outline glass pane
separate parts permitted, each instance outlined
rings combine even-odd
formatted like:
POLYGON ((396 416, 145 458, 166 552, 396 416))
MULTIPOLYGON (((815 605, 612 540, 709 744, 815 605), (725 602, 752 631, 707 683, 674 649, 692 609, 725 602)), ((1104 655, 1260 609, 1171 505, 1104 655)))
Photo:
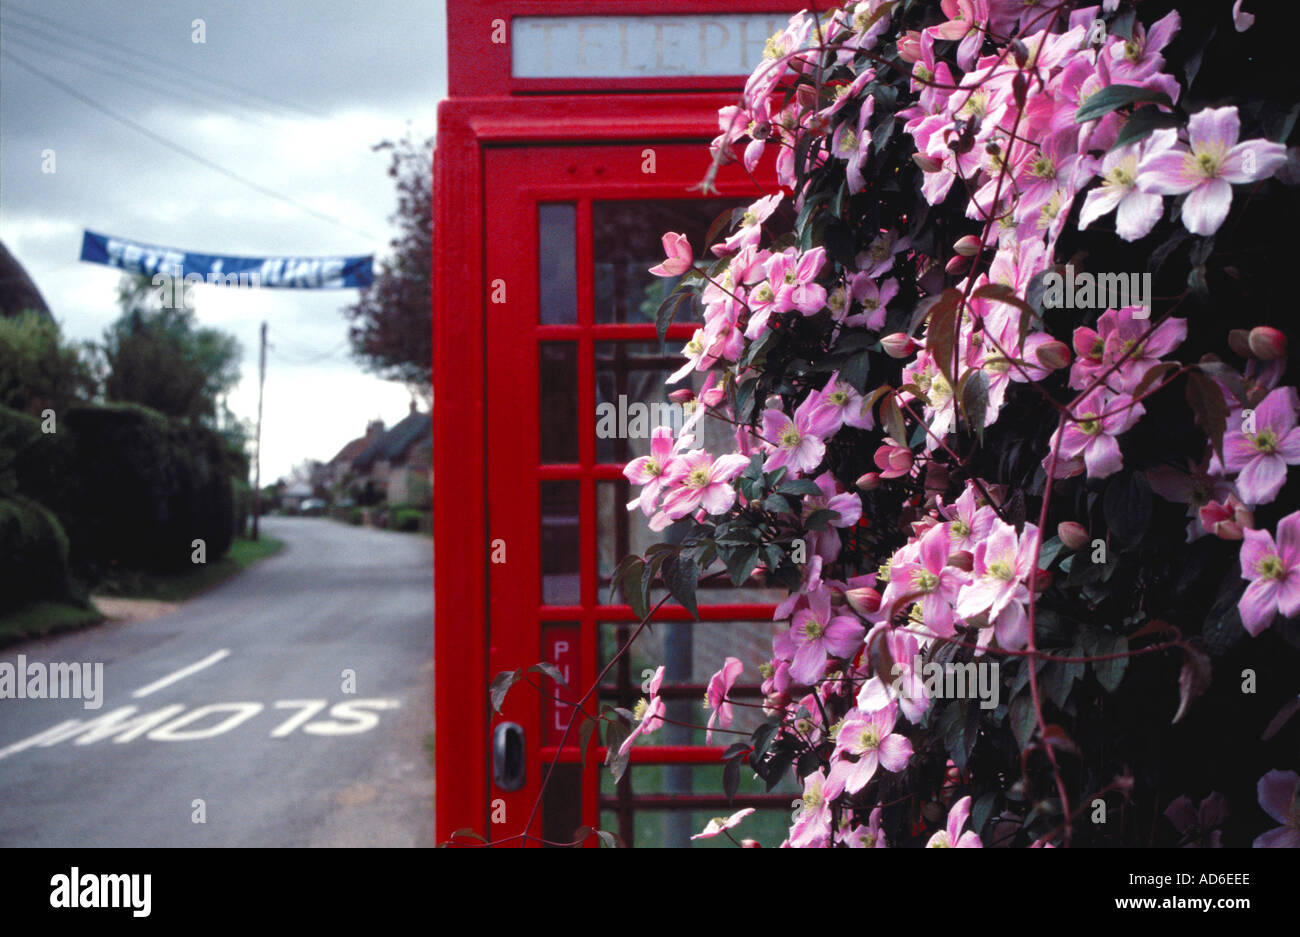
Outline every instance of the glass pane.
MULTIPOLYGON (((757 667, 772 657, 771 641, 777 627, 771 622, 657 622, 641 633, 625 659, 611 673, 615 679, 601 688, 602 701, 630 708, 644 695, 642 685, 660 665, 666 669, 660 693, 665 697, 668 718, 689 726, 664 725, 646 744, 707 745, 705 729, 689 727, 707 724, 710 713, 703 705, 703 697, 708 681, 728 656, 736 657, 745 665, 731 696, 734 718, 726 733, 715 730, 713 744, 727 744, 745 737, 764 720, 758 688, 762 681, 757 667)), ((635 626, 622 623, 601 623, 599 630, 601 668, 628 641, 635 626)))
MULTIPOLYGON (((581 825, 582 787, 582 767, 578 764, 557 764, 543 793, 542 814, 543 838, 554 843, 565 843, 573 841, 576 829, 581 825)), ((545 773, 547 765, 540 769, 545 773)))
POLYGON ((575 342, 544 342, 539 345, 540 446, 542 463, 576 463, 578 459, 577 375, 577 346, 575 342))
MULTIPOLYGON (((599 604, 609 604, 610 577, 621 559, 633 552, 643 556, 647 548, 656 543, 671 541, 672 529, 656 532, 650 530, 648 517, 638 508, 628 511, 626 506, 640 489, 624 479, 598 481, 596 487, 597 587, 599 604)), ((746 585, 735 587, 727 576, 711 577, 715 573, 726 571, 720 560, 716 560, 698 587, 699 602, 711 604, 738 603, 757 603, 778 604, 788 596, 784 589, 766 587, 754 576, 746 585)), ((622 597, 616 595, 612 604, 622 604, 622 597)), ((657 591, 651 597, 656 602, 662 593, 657 591)))
POLYGON ((579 517, 580 483, 576 481, 541 482, 541 559, 543 604, 562 605, 578 604, 580 596, 580 574, 579 517))
MULTIPOLYGON (((679 344, 670 343, 665 347, 656 342, 607 342, 595 342, 596 458, 597 463, 624 465, 635 458, 649 453, 652 431, 659 425, 671 426, 676 436, 691 414, 691 410, 670 400, 668 395, 679 389, 699 390, 706 378, 703 372, 692 371, 671 384, 664 382, 686 362, 679 344)), ((706 413, 692 428, 694 447, 702 447, 717 455, 735 451, 735 426, 706 413)))
POLYGON ((576 252, 576 206, 572 203, 544 203, 538 205, 539 316, 541 324, 575 324, 577 319, 576 252))
POLYGON ((595 321, 602 323, 617 322, 653 322, 658 306, 676 285, 676 280, 657 277, 647 271, 664 260, 663 235, 669 232, 686 234, 697 256, 703 256, 704 238, 711 224, 722 211, 746 203, 736 199, 674 199, 668 200, 594 202, 593 207, 593 236, 595 291, 595 321))

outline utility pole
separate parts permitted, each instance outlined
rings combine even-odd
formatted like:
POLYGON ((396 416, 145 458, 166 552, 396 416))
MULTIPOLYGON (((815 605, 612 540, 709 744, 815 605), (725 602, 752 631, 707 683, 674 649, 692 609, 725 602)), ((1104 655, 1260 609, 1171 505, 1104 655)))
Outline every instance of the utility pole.
POLYGON ((252 539, 256 542, 259 538, 259 519, 261 508, 260 495, 261 491, 260 480, 260 458, 262 423, 263 394, 266 366, 267 332, 267 324, 264 320, 261 326, 260 335, 259 374, 259 389, 255 451, 254 472, 252 539))

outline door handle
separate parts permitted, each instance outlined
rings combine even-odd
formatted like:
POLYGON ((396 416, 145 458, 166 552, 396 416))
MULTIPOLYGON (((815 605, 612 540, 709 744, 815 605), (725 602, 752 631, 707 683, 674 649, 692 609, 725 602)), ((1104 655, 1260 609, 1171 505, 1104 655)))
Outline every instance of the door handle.
POLYGON ((493 732, 493 771, 495 784, 504 791, 513 791, 521 789, 525 783, 526 771, 524 730, 519 724, 512 722, 504 722, 497 725, 493 732))

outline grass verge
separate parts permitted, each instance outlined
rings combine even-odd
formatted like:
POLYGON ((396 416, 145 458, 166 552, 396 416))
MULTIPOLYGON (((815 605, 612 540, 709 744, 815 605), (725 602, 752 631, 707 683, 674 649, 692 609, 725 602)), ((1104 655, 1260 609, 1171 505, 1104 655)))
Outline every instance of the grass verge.
POLYGON ((236 575, 255 563, 276 553, 284 547, 283 541, 263 535, 258 541, 238 537, 225 556, 215 562, 198 565, 192 569, 177 573, 154 573, 125 570, 116 572, 104 580, 93 591, 97 594, 122 598, 149 599, 174 602, 188 599, 236 575))
POLYGON ((93 607, 88 608, 69 603, 42 600, 29 603, 0 616, 0 647, 28 639, 83 628, 100 623, 105 617, 93 607))

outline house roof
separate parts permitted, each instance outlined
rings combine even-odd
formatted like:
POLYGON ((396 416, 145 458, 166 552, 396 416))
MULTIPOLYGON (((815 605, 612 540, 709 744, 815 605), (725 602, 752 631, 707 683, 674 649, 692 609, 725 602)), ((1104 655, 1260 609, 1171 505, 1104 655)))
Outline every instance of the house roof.
POLYGON ((371 437, 363 436, 356 438, 345 444, 327 464, 334 465, 350 463, 358 457, 365 449, 368 443, 372 441, 371 437))
POLYGON ((369 468, 375 461, 382 459, 392 462, 400 460, 414 444, 425 438, 430 437, 432 431, 431 414, 416 411, 410 414, 376 439, 370 442, 361 453, 352 462, 354 467, 363 470, 369 468))

